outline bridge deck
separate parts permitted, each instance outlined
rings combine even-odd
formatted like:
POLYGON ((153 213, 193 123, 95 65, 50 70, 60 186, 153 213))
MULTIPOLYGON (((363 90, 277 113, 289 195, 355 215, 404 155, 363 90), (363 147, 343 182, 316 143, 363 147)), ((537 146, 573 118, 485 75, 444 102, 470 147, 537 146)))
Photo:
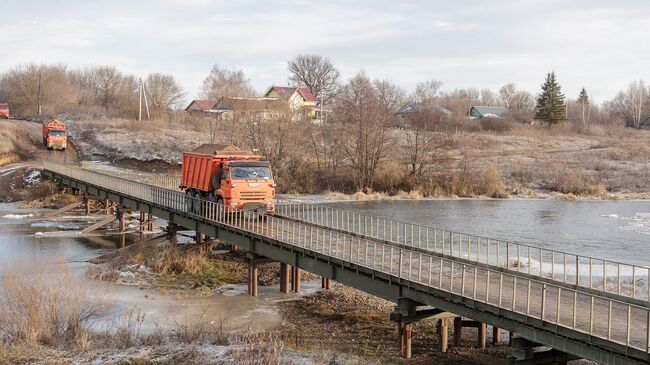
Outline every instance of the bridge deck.
MULTIPOLYGON (((411 246, 396 242, 400 239, 380 239, 370 234, 359 234, 350 226, 346 229, 325 226, 322 220, 312 222, 303 215, 301 219, 280 207, 280 212, 290 217, 260 217, 253 213, 231 214, 222 206, 203 200, 201 212, 188 212, 188 198, 179 192, 73 167, 47 164, 46 169, 56 178, 67 184, 93 192, 116 196, 123 205, 131 203, 150 212, 166 213, 167 217, 190 229, 210 227, 218 237, 238 239, 238 244, 275 259, 291 258, 289 263, 391 300, 401 297, 480 320, 520 333, 524 336, 576 355, 605 363, 648 363, 650 313, 645 303, 636 298, 609 292, 546 278, 516 271, 498 264, 500 255, 492 256, 498 265, 491 265, 489 247, 481 259, 481 246, 476 246, 477 260, 473 262, 463 255, 471 256, 472 242, 463 254, 463 240, 456 241, 451 237, 435 241, 437 246, 448 245, 440 252, 413 247, 416 241, 411 234, 411 246), (294 256, 282 256, 277 250, 297 252, 294 256), (451 247, 459 241, 458 252, 451 247)), ((408 237, 408 228, 403 231, 403 237, 408 237)), ((511 255, 504 258, 508 263, 511 255)))

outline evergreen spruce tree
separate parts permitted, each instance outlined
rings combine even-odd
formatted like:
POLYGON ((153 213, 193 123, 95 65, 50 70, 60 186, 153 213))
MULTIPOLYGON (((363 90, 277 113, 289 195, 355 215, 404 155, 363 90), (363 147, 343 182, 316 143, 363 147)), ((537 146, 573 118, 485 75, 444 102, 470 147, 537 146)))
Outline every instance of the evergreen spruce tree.
POLYGON ((587 127, 588 126, 589 114, 589 105, 590 103, 589 96, 585 88, 583 87, 581 91, 577 100, 577 103, 581 106, 582 118, 582 123, 583 127, 587 127))
POLYGON ((564 96, 561 92, 561 88, 559 84, 556 80, 556 76, 554 72, 547 73, 546 79, 542 87, 542 91, 537 100, 535 118, 551 124, 555 124, 565 120, 566 116, 566 106, 564 100, 564 96))

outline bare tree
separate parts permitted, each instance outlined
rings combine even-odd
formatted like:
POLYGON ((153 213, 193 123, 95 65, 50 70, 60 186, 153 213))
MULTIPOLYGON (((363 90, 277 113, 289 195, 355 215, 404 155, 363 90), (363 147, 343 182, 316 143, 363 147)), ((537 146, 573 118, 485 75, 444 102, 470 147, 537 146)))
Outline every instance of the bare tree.
POLYGON ((14 67, 5 74, 0 82, 0 88, 4 96, 16 112, 22 114, 52 114, 67 111, 74 103, 77 97, 77 92, 71 83, 65 66, 61 64, 49 65, 26 64, 14 67))
POLYGON ((434 166, 448 159, 447 148, 451 143, 449 138, 441 134, 433 133, 434 121, 444 118, 440 112, 433 108, 421 108, 409 115, 409 128, 405 129, 404 134, 403 153, 407 160, 408 166, 408 172, 410 176, 421 176, 425 173, 431 171, 434 166))
POLYGON ((320 101, 328 104, 335 93, 339 83, 340 73, 338 69, 332 64, 328 58, 317 55, 298 55, 288 62, 288 69, 291 74, 290 80, 298 84, 306 86, 320 101))
POLYGON ((149 74, 145 81, 146 89, 151 106, 154 110, 160 112, 180 107, 184 101, 184 93, 180 85, 176 81, 173 76, 157 73, 149 74))
POLYGON ((372 186, 380 163, 386 156, 391 140, 388 130, 396 111, 403 102, 403 91, 387 81, 377 81, 373 82, 361 71, 343 87, 337 100, 335 119, 340 128, 345 131, 338 142, 342 153, 352 166, 354 183, 357 189, 367 192, 372 186))
POLYGON ((648 98, 648 89, 642 79, 631 83, 628 87, 628 89, 623 99, 623 108, 624 114, 629 125, 637 129, 641 127, 641 124, 644 120, 646 110, 647 106, 646 105, 648 98))
POLYGON ((443 82, 433 79, 427 81, 421 82, 416 85, 415 94, 415 98, 419 103, 428 104, 433 104, 438 96, 443 82))
POLYGON ((516 83, 509 83, 500 88, 499 93, 499 99, 510 111, 511 116, 516 120, 524 120, 531 119, 535 106, 535 100, 533 95, 526 91, 517 89, 516 83))
POLYGON ((217 100, 223 97, 233 96, 250 97, 257 95, 243 71, 239 70, 230 70, 223 68, 216 64, 215 63, 208 76, 204 79, 200 94, 201 98, 213 100, 217 100))
POLYGON ((480 94, 479 98, 480 100, 480 104, 487 106, 494 106, 498 104, 499 104, 499 100, 497 96, 492 90, 485 88, 484 88, 480 90, 480 94))

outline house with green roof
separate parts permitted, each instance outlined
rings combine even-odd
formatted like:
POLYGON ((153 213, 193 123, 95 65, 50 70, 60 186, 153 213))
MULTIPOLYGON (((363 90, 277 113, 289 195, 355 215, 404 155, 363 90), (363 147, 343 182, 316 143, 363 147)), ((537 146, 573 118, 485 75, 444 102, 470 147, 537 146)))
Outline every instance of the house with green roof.
POLYGON ((493 106, 472 106, 469 113, 470 118, 476 119, 485 118, 503 118, 509 111, 509 109, 505 107, 493 106))

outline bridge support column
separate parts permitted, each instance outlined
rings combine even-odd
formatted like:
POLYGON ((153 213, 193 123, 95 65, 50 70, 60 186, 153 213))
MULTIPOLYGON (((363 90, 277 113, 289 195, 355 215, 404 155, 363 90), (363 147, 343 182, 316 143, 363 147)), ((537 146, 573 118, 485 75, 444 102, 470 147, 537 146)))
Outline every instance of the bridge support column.
POLYGON ((495 345, 499 345, 501 341, 501 334, 499 328, 495 326, 493 326, 492 344, 495 345))
POLYGON ((448 340, 449 322, 448 318, 438 319, 438 330, 439 342, 438 346, 440 353, 446 353, 448 350, 448 340))
POLYGON ((280 292, 283 293, 289 293, 290 279, 290 271, 293 272, 290 269, 290 265, 284 263, 280 263, 280 292))
POLYGON ((484 323, 480 323, 479 322, 477 330, 478 328, 477 344, 478 348, 482 350, 485 350, 487 346, 487 325, 484 323))
POLYGON ((125 220, 125 215, 123 210, 119 210, 119 208, 116 214, 117 214, 118 224, 119 232, 122 233, 124 232, 126 227, 125 220))
POLYGON ((461 343, 462 335, 462 330, 463 324, 462 317, 455 317, 454 320, 454 330, 453 334, 454 346, 456 347, 460 347, 461 343))
POLYGON ((85 211, 85 215, 90 215, 90 211, 91 209, 90 205, 92 201, 93 200, 89 199, 87 195, 85 193, 83 196, 83 203, 85 211))
POLYGON ((177 240, 178 225, 177 225, 173 223, 169 223, 166 229, 167 233, 167 236, 173 246, 176 246, 178 241, 177 240))
POLYGON ((329 290, 330 290, 330 279, 325 277, 322 277, 321 280, 321 285, 322 289, 329 290))
POLYGON ((105 215, 110 215, 112 212, 110 200, 106 198, 103 202, 104 212, 105 210, 105 215))
POLYGON ((145 219, 145 214, 144 212, 140 212, 139 223, 140 221, 139 229, 140 237, 140 241, 143 241, 144 239, 144 231, 146 230, 145 219))
POLYGON ((152 214, 150 212, 147 217, 148 225, 147 224, 147 229, 149 232, 153 232, 154 226, 154 218, 152 214))
POLYGON ((196 232, 195 236, 195 240, 196 244, 201 244, 203 241, 203 236, 200 232, 196 232))
POLYGON ((410 359, 412 356, 412 331, 413 323, 409 323, 399 322, 398 325, 398 331, 400 339, 401 349, 401 356, 406 359, 410 359))
POLYGON ((301 291, 301 269, 297 267, 293 266, 291 270, 292 271, 292 275, 291 290, 296 293, 300 293, 301 291))
POLYGON ((253 259, 250 258, 248 268, 248 294, 254 297, 257 297, 258 293, 258 269, 257 265, 253 259))

